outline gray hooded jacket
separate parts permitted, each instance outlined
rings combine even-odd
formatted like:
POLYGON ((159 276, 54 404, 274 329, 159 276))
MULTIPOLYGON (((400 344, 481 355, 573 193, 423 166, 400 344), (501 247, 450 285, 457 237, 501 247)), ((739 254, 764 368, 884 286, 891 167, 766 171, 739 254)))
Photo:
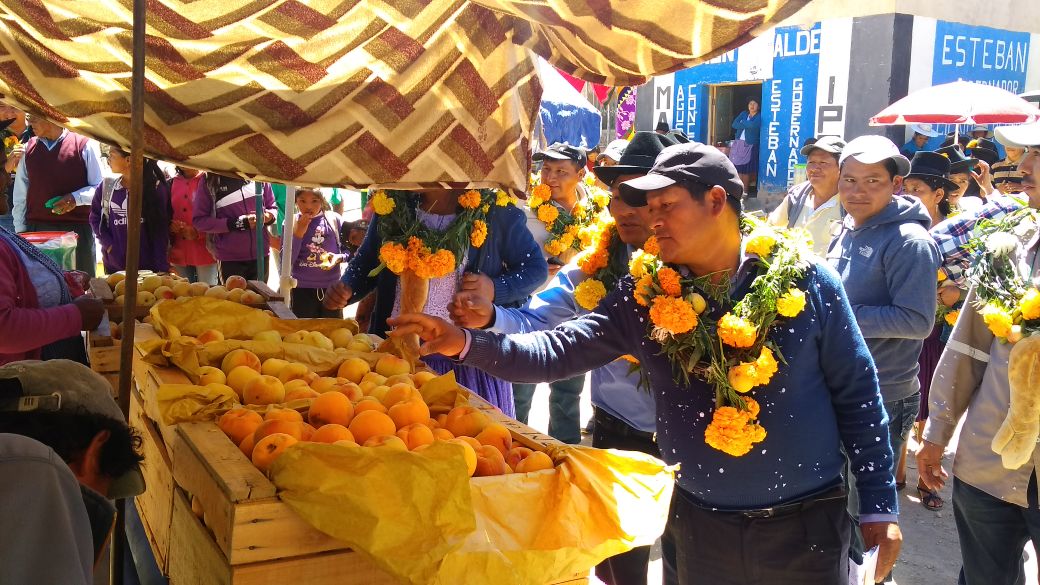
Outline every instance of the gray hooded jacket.
POLYGON ((885 402, 907 398, 919 391, 918 362, 923 343, 934 327, 937 298, 937 273, 941 259, 938 249, 928 232, 931 222, 928 212, 916 198, 897 194, 887 206, 860 226, 854 228, 852 216, 845 216, 841 231, 830 246, 826 259, 840 275, 857 321, 876 364, 882 396, 885 402))

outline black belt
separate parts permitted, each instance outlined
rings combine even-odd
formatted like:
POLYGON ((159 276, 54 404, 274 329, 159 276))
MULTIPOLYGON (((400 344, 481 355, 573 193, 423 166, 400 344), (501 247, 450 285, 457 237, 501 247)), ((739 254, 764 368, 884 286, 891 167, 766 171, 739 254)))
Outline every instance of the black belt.
POLYGON ((761 509, 730 511, 722 511, 703 504, 686 491, 680 488, 676 488, 688 501, 697 507, 716 513, 738 515, 751 519, 761 519, 781 517, 797 513, 805 508, 818 502, 845 498, 847 494, 843 485, 805 498, 798 501, 761 509))
POLYGON ((594 412, 595 414, 594 420, 596 425, 602 425, 602 428, 609 429, 613 434, 623 436, 639 438, 650 441, 654 441, 655 433, 638 430, 622 420, 612 415, 602 408, 595 408, 594 412))

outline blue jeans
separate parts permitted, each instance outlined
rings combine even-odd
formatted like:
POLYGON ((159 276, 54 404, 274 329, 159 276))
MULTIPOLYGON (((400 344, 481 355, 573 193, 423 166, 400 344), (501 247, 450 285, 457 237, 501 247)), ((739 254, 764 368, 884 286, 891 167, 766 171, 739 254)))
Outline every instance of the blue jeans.
POLYGON ((1026 542, 1032 540, 1035 544, 1040 543, 1040 511, 1034 498, 1036 491, 1036 477, 1034 473, 1028 489, 1030 507, 1026 508, 1001 500, 960 480, 955 476, 953 480, 953 505, 962 558, 962 569, 958 581, 959 585, 1017 585, 1025 583, 1023 567, 1023 549, 1026 542))
POLYGON ((13 215, 9 214, 0 215, 0 226, 6 229, 11 233, 15 233, 15 229, 14 224, 13 215))
POLYGON ((910 431, 917 417, 920 407, 920 391, 909 397, 884 403, 884 407, 888 415, 889 421, 888 425, 890 442, 894 456, 893 465, 893 473, 899 460, 902 449, 908 439, 910 431))
POLYGON ((212 264, 198 266, 182 265, 171 265, 171 268, 179 275, 187 279, 191 282, 205 282, 215 287, 219 282, 218 266, 216 262, 212 264))
MULTIPOLYGON (((548 434, 563 443, 572 444, 580 443, 580 397, 585 383, 585 374, 576 377, 550 383, 549 410, 549 423, 548 434)), ((536 386, 532 384, 513 384, 513 393, 516 416, 517 420, 526 424, 536 386)))

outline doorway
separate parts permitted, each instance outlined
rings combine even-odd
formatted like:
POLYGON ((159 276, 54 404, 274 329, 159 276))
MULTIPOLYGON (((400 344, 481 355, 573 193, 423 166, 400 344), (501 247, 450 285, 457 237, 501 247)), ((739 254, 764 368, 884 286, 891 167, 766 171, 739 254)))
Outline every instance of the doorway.
POLYGON ((761 112, 762 96, 762 82, 719 84, 710 86, 709 109, 710 113, 709 134, 709 143, 718 147, 728 147, 728 143, 736 138, 732 125, 737 116, 747 108, 747 100, 754 97, 759 103, 761 112))

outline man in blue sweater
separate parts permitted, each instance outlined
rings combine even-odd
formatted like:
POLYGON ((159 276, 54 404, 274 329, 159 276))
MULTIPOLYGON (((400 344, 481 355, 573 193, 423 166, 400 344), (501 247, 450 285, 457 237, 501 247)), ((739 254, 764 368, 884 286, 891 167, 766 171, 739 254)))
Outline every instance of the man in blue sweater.
MULTIPOLYGON (((675 540, 680 584, 845 584, 851 523, 845 510, 842 445, 850 455, 852 472, 857 475, 863 538, 868 546, 880 545, 879 572, 887 573, 897 556, 902 536, 896 523, 897 502, 892 471, 893 459, 874 365, 838 278, 830 268, 812 261, 797 285, 808 297, 804 310, 770 335, 785 360, 769 381, 749 393, 763 406, 759 418, 770 433, 752 452, 736 459, 707 445, 704 433, 715 408, 715 387, 694 376, 688 384, 676 383, 672 364, 648 333, 649 311, 635 302, 633 281, 628 276, 592 311, 551 330, 512 336, 462 328, 424 315, 405 315, 391 321, 397 335, 419 333, 425 341, 423 351, 457 356, 464 362, 508 379, 532 382, 557 379, 602 366, 628 353, 638 358, 650 380, 657 410, 657 438, 664 461, 680 465, 671 528, 675 540)), ((648 176, 623 183, 621 192, 629 204, 646 204, 663 261, 693 276, 717 275, 720 284, 728 284, 731 304, 746 296, 761 267, 757 257, 744 251, 739 219, 742 186, 733 165, 717 149, 693 142, 664 148, 648 176)), ((707 310, 719 315, 730 308, 710 301, 707 310)))
MULTIPOLYGON (((591 375, 591 400, 594 409, 592 443, 595 448, 633 450, 661 457, 654 437, 656 429, 654 400, 648 388, 639 388, 639 374, 631 371, 630 361, 619 359, 593 371, 591 375)), ((573 261, 562 268, 550 286, 533 297, 521 308, 501 307, 478 295, 468 295, 453 306, 452 319, 459 326, 482 328, 501 333, 521 333, 551 329, 561 323, 587 313, 575 299, 574 288, 590 277, 573 261)), ((622 273, 626 272, 632 252, 643 247, 650 235, 646 207, 630 207, 617 195, 620 182, 642 176, 649 172, 657 155, 674 142, 669 136, 646 131, 636 133, 614 165, 596 167, 594 171, 598 178, 613 189, 609 209, 614 220, 620 245, 617 255, 612 252, 609 262, 619 265, 622 273)), ((643 546, 605 560, 596 567, 596 576, 607 585, 634 585, 646 582, 650 546, 643 546)), ((666 573, 674 572, 673 546, 667 538, 663 544, 666 573)))

